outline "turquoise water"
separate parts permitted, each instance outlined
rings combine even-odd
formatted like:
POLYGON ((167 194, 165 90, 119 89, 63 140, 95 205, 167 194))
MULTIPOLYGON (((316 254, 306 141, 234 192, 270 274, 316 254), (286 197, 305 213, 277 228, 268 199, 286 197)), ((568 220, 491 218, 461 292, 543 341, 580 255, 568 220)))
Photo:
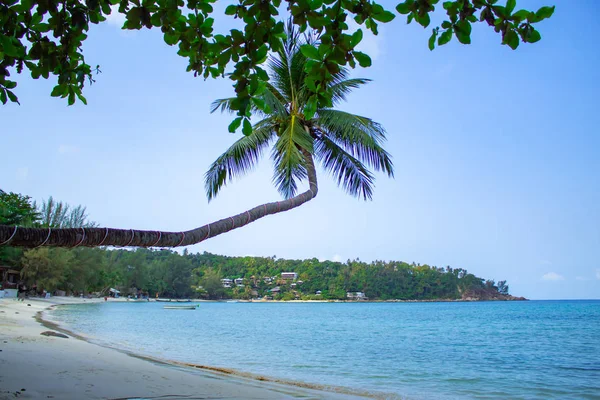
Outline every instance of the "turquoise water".
POLYGON ((60 307, 50 316, 65 326, 89 336, 96 341, 139 353, 167 359, 227 368, 290 380, 343 387, 370 392, 391 393, 411 399, 600 399, 600 301, 532 301, 526 302, 424 303, 203 303, 195 311, 165 310, 164 303, 114 303, 60 307))

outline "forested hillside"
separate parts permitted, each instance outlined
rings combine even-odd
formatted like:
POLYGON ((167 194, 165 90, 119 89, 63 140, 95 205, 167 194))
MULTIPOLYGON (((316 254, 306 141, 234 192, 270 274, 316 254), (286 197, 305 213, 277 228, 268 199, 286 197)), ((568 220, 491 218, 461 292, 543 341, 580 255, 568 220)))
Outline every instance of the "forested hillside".
POLYGON ((506 282, 486 281, 460 268, 438 268, 425 265, 378 261, 367 263, 356 260, 343 263, 313 259, 301 260, 290 260, 272 257, 229 257, 205 253, 181 255, 173 251, 140 249, 134 251, 80 248, 76 249, 44 248, 24 251, 7 248, 0 250, 0 263, 21 271, 22 280, 29 287, 36 284, 38 291, 45 290, 49 291, 62 290, 73 294, 102 292, 111 287, 118 288, 124 293, 144 293, 152 297, 233 298, 247 299, 267 296, 276 299, 346 299, 349 293, 361 292, 370 300, 404 299, 409 300, 476 298, 481 299, 503 298, 509 292, 506 282), (296 272, 298 278, 285 280, 281 278, 281 272, 296 272), (223 287, 222 278, 233 280, 231 287, 223 287), (236 285, 234 278, 243 278, 236 285))
MULTIPOLYGON (((19 271, 18 279, 20 284, 38 290, 52 292, 59 290, 72 294, 105 294, 109 288, 116 288, 125 294, 143 294, 154 297, 225 299, 230 298, 248 299, 267 298, 286 300, 301 299, 408 300, 461 299, 511 299, 506 281, 483 280, 461 268, 437 267, 397 261, 378 261, 367 263, 356 259, 345 262, 321 261, 315 258, 303 260, 291 260, 274 257, 230 257, 205 253, 189 254, 187 250, 180 254, 171 250, 84 248, 65 249, 44 247, 30 250, 0 246, 0 267, 5 271, 19 271), (285 279, 281 276, 283 272, 292 273, 285 279)), ((72 208, 51 198, 39 205, 26 196, 0 191, 0 224, 51 227, 69 227, 94 226, 93 222, 88 221, 85 207, 80 206, 72 208)), ((0 276, 3 285, 7 287, 6 276, 0 276)))

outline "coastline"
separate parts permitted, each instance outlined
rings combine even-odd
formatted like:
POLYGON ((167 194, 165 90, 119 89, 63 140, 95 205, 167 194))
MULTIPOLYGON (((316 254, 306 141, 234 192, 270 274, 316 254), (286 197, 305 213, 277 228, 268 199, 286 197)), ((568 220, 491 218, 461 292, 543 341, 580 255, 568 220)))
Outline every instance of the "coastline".
POLYGON ((330 387, 317 387, 299 382, 286 382, 271 378, 242 373, 232 370, 157 359, 99 345, 44 318, 43 313, 58 305, 105 302, 101 299, 55 298, 49 299, 30 299, 23 302, 7 299, 0 300, 0 400, 17 398, 24 399, 54 398, 59 399, 173 399, 177 398, 198 399, 210 398, 231 399, 237 398, 258 399, 356 399, 368 397, 367 393, 341 393, 330 387), (42 336, 41 333, 50 329, 66 334, 68 338, 42 336))

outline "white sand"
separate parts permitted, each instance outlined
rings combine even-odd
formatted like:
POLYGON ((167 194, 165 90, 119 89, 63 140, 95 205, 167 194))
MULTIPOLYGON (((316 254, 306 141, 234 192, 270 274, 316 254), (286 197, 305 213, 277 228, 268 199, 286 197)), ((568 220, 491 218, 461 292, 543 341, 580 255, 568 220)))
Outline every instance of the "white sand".
POLYGON ((74 337, 64 338, 40 336, 41 332, 51 330, 35 320, 36 313, 56 304, 84 302, 84 299, 54 298, 50 300, 28 300, 21 302, 11 299, 0 299, 0 400, 9 399, 152 399, 289 399, 293 398, 314 399, 348 399, 357 397, 340 394, 271 383, 155 362, 132 356, 116 350, 99 346, 74 337))

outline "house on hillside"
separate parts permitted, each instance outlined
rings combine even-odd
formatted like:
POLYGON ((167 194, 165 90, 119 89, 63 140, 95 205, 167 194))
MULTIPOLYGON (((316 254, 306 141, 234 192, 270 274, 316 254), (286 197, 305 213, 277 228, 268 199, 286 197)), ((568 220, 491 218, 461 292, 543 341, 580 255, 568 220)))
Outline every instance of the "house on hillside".
POLYGON ((244 287, 244 278, 235 278, 233 281, 237 287, 244 287))
POLYGON ((281 275, 281 279, 286 280, 296 280, 298 275, 297 273, 293 272, 282 272, 281 275))
POLYGON ((347 299, 350 300, 355 300, 359 301, 364 300, 368 300, 368 299, 363 292, 347 292, 347 299))
POLYGON ((233 283, 233 281, 232 279, 224 278, 225 279, 221 279, 222 286, 225 288, 231 288, 233 283))
POLYGON ((269 290, 270 293, 274 295, 276 295, 280 293, 281 291, 280 287, 277 286, 269 290))

